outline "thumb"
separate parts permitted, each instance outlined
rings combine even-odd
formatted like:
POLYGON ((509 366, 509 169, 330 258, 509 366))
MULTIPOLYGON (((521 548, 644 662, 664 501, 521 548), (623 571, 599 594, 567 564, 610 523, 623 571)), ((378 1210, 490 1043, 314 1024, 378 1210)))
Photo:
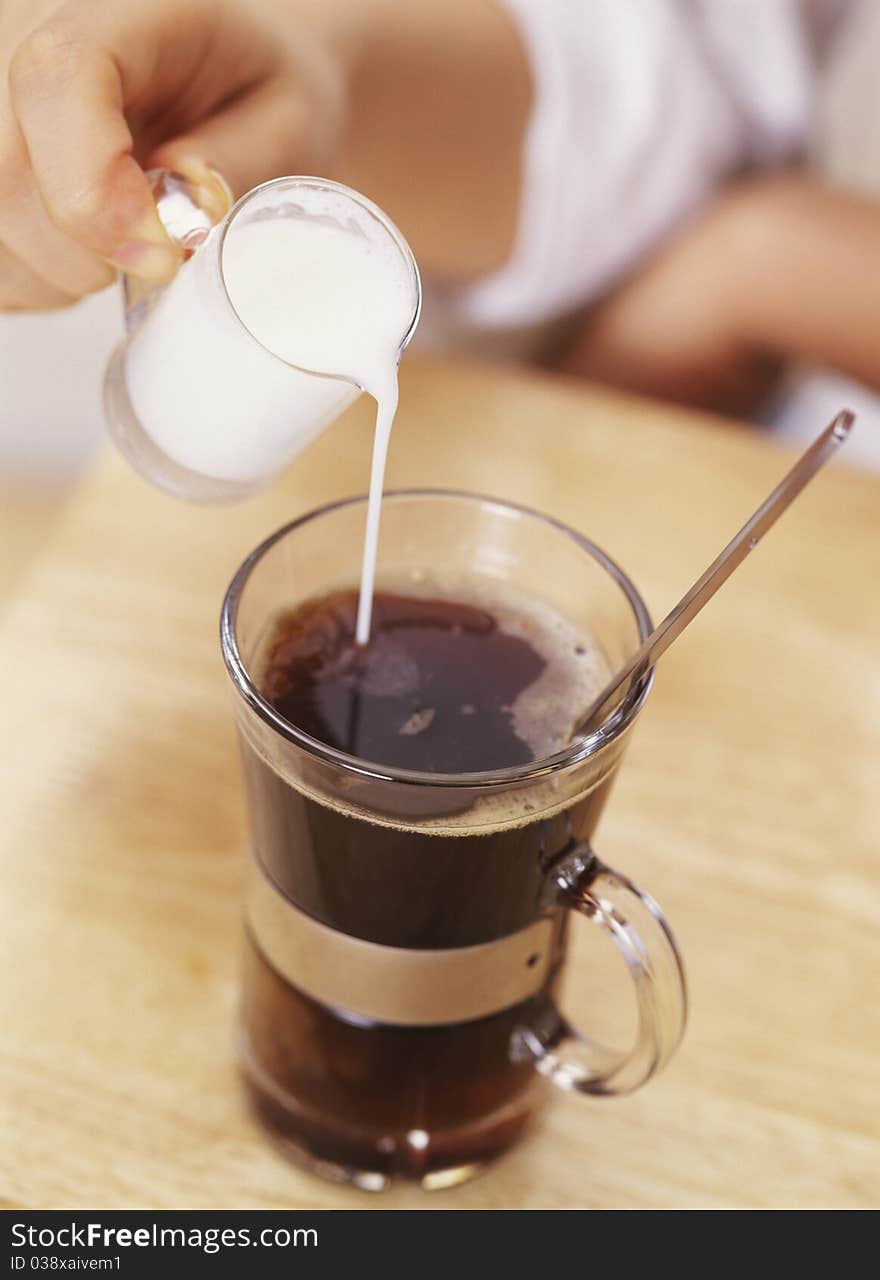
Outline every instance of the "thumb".
POLYGON ((33 176, 51 221, 73 240, 121 268, 148 279, 162 279, 172 275, 181 256, 159 221, 147 178, 131 154, 132 138, 121 107, 123 95, 119 69, 109 50, 76 40, 49 27, 38 29, 19 47, 9 67, 10 102, 27 147, 33 176))

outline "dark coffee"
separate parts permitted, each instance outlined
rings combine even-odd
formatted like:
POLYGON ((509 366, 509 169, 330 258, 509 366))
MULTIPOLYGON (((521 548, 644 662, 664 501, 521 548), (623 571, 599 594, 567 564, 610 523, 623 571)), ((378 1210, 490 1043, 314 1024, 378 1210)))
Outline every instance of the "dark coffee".
POLYGON ((265 648, 262 691, 287 721, 321 741, 369 761, 420 771, 450 773, 481 771, 526 764, 565 741, 575 698, 595 662, 574 634, 566 657, 564 700, 569 714, 560 726, 553 700, 560 682, 558 640, 540 633, 537 621, 496 603, 494 610, 456 600, 379 592, 375 595, 370 645, 361 648, 353 641, 358 594, 340 590, 280 617, 265 648))
MULTIPOLYGON (((553 1023, 553 992, 564 955, 564 918, 548 890, 547 870, 573 843, 591 836, 610 787, 610 777, 574 806, 532 823, 515 793, 481 834, 437 834, 371 821, 308 796, 284 780, 246 744, 244 751, 258 866, 276 890, 308 917, 339 933, 391 948, 436 952, 494 942, 548 917, 552 922, 545 982, 530 998, 481 1018, 432 1026, 389 1025, 325 1004, 300 991, 269 964, 257 939, 249 935, 244 1009, 245 1059, 252 1096, 268 1129, 326 1167, 360 1171, 379 1179, 397 1174, 417 1178, 481 1163, 510 1144, 529 1118, 536 1073, 510 1050, 518 1026, 553 1023)), ((458 773, 523 765, 560 747, 606 672, 599 655, 581 636, 507 603, 378 592, 375 599, 371 642, 364 650, 353 644, 357 592, 339 591, 277 617, 262 647, 258 670, 261 692, 287 721, 315 739, 368 761, 424 772, 458 773)))

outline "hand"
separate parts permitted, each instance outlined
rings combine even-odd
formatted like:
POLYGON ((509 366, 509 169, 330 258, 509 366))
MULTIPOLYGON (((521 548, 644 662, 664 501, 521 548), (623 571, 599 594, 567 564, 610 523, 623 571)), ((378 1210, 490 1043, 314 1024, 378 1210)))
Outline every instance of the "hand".
POLYGON ((341 134, 344 99, 345 55, 356 23, 342 0, 327 0, 334 16, 324 17, 318 0, 97 0, 0 0, 0 309, 48 308, 67 304, 110 283, 116 266, 145 279, 160 280, 171 276, 179 259, 157 216, 143 169, 174 166, 197 180, 208 165, 220 171, 237 194, 279 173, 327 170, 341 134))

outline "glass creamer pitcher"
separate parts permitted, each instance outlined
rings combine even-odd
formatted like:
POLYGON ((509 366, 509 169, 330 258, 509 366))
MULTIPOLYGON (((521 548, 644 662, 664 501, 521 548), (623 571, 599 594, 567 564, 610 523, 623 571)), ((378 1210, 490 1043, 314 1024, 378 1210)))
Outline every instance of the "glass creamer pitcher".
POLYGON ((126 337, 109 361, 105 384, 105 407, 111 436, 139 474, 170 494, 192 501, 224 501, 244 497, 266 485, 360 393, 363 387, 334 370, 307 367, 276 355, 241 318, 224 263, 237 234, 259 221, 281 219, 319 219, 363 240, 369 252, 393 253, 406 273, 408 322, 399 336, 398 361, 416 329, 421 305, 421 287, 416 262, 402 234, 374 203, 341 184, 314 177, 282 177, 258 186, 233 204, 218 175, 217 190, 207 192, 182 175, 159 169, 149 174, 160 219, 184 256, 176 276, 166 285, 147 286, 131 277, 124 277, 126 337), (258 437, 260 446, 256 454, 250 445, 258 437))

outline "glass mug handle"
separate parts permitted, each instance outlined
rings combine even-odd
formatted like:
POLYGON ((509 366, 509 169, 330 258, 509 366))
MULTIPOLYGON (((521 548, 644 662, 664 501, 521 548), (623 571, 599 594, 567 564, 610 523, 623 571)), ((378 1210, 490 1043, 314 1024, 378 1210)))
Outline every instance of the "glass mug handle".
POLYGON ((687 989, 682 959, 670 928, 657 903, 625 877, 603 864, 586 843, 580 844, 551 869, 552 903, 582 914, 609 934, 626 962, 635 985, 638 1025, 634 1046, 621 1052, 594 1042, 570 1024, 555 1006, 531 1026, 517 1029, 512 1050, 517 1060, 533 1059, 538 1072, 563 1089, 591 1095, 622 1095, 639 1088, 665 1065, 682 1039, 687 1017, 687 989))

